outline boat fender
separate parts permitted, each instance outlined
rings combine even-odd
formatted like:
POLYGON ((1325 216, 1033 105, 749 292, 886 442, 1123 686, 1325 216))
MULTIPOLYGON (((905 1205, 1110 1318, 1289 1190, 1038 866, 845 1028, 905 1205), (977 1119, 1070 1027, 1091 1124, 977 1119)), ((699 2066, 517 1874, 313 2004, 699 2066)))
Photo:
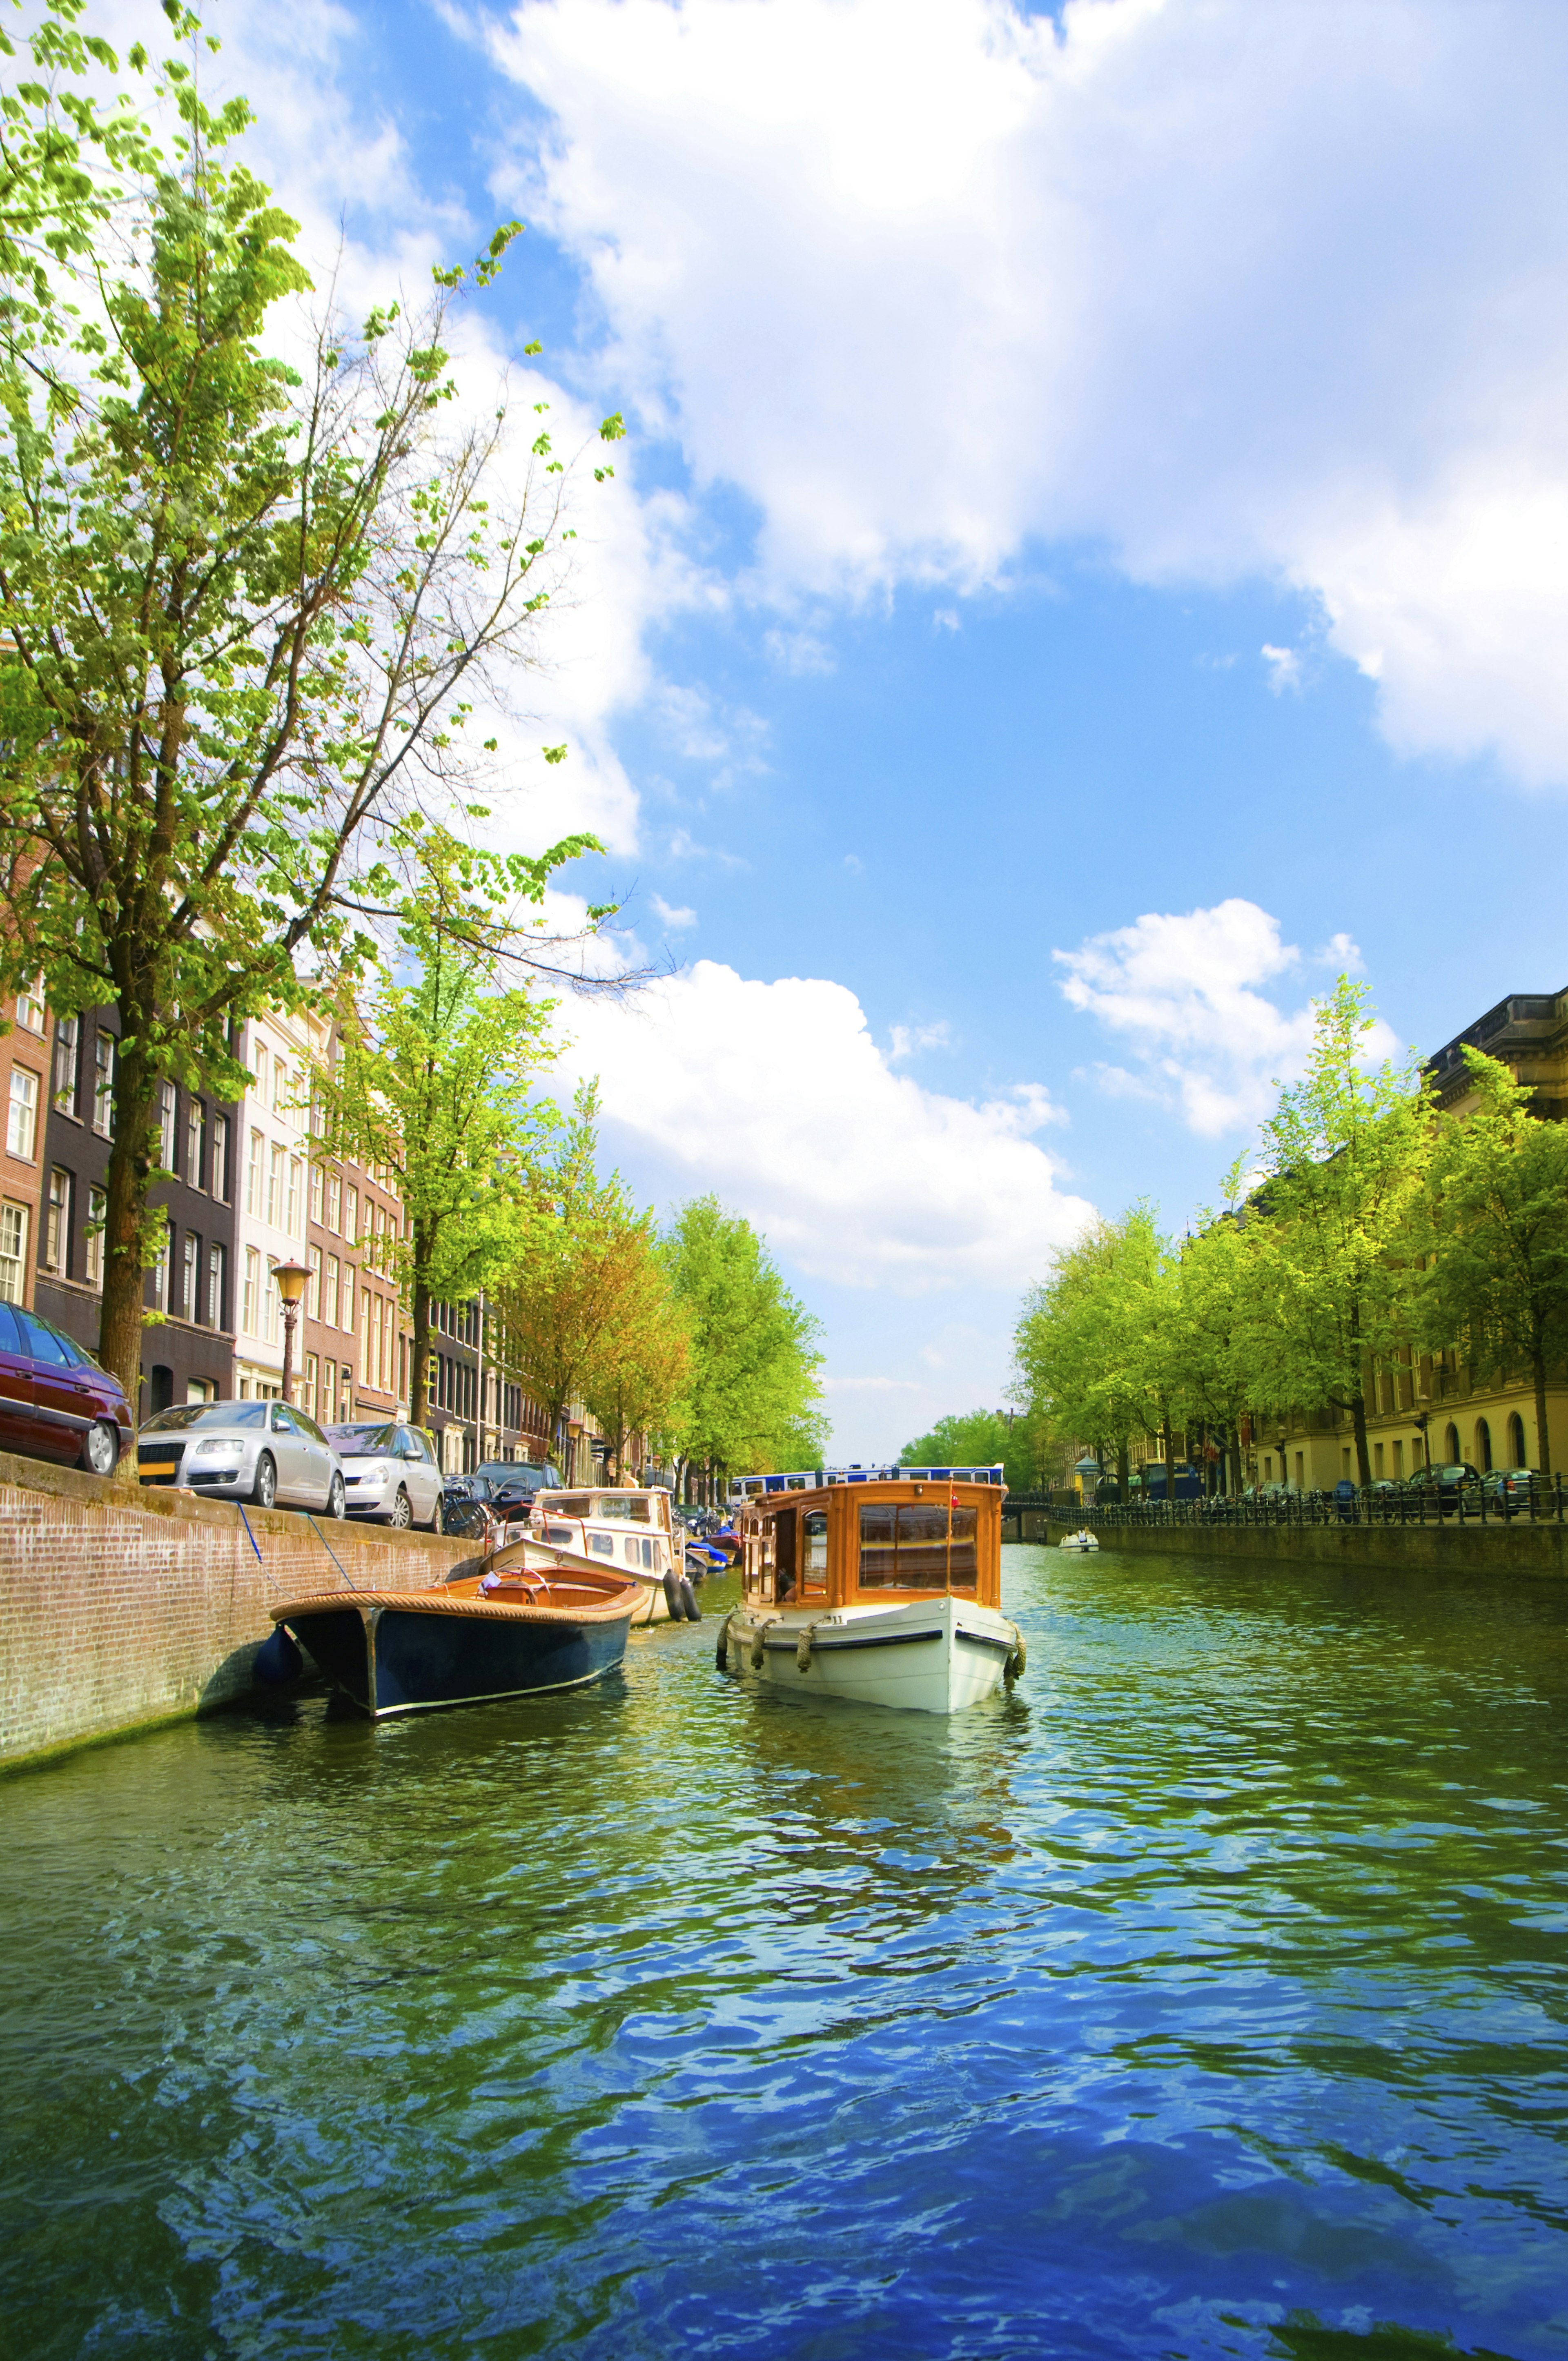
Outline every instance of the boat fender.
POLYGON ((673 1568, 666 1572, 663 1579, 663 1588, 670 1620, 676 1621, 683 1620, 684 1609, 681 1595, 681 1578, 673 1568))
POLYGON ((268 1686, 282 1686, 299 1675, 303 1666, 303 1656, 292 1636, 281 1623, 275 1625, 271 1634, 258 1651, 254 1670, 257 1682, 268 1686))
POLYGON ((765 1631, 767 1627, 765 1622, 759 1622, 753 1629, 749 1662, 753 1672, 762 1674, 765 1664, 765 1631))
POLYGON ((732 1614, 726 1617, 719 1630, 715 1654, 716 1670, 721 1673, 727 1673, 729 1669, 729 1653, 730 1625, 733 1619, 732 1614))
POLYGON ((815 1631, 815 1625, 807 1625, 802 1629, 797 1641, 796 1656, 797 1671, 804 1675, 810 1668, 815 1631))
POLYGON ((1014 1625, 1013 1631, 1013 1645, 1004 1665, 1004 1680, 1008 1689, 1025 1675, 1027 1658, 1026 1643, 1023 1635, 1014 1625))
POLYGON ((680 1584, 680 1600, 682 1611, 688 1621, 696 1622, 702 1620, 701 1611, 697 1602, 695 1590, 689 1578, 683 1575, 680 1584))

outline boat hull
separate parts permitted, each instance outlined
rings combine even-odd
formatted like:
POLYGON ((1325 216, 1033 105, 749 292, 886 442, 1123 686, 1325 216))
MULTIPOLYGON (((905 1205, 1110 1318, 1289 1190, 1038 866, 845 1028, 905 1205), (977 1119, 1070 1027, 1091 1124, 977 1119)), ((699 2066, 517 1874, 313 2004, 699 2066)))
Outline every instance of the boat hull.
POLYGON ((379 1719, 447 1707, 559 1692, 597 1682, 621 1663, 635 1602, 629 1595, 623 1613, 587 1619, 465 1601, 444 1607, 429 1594, 360 1594, 346 1601, 339 1595, 285 1607, 276 1614, 332 1684, 371 1719, 379 1719))
POLYGON ((887 1608, 854 1606, 835 1612, 742 1608, 732 1613, 726 1629, 726 1659, 729 1671, 789 1693, 816 1694, 903 1709, 951 1714, 982 1702, 995 1693, 1019 1647, 1015 1628, 997 1611, 948 1595, 887 1608))

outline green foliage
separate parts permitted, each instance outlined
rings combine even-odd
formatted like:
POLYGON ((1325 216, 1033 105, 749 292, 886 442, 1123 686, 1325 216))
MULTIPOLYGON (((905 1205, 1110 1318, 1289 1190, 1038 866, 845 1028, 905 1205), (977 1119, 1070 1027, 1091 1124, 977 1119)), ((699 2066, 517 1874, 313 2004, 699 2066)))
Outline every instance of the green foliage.
MULTIPOLYGON (((166 159, 124 91, 106 105, 86 93, 87 75, 119 72, 113 51, 81 30, 79 0, 48 0, 25 75, 0 90, 0 890, 5 896, 5 982, 41 973, 57 1010, 114 1005, 121 1041, 104 1235, 104 1358, 135 1390, 144 1267, 152 1247, 153 1109, 164 1078, 234 1096, 246 1079, 228 1053, 236 1019, 311 996, 295 961, 341 980, 367 964, 425 818, 466 809, 487 756, 465 736, 475 696, 532 660, 564 544, 562 464, 539 445, 520 469, 508 448, 505 404, 477 423, 456 415, 446 351, 450 287, 412 317, 381 306, 359 330, 320 319, 302 371, 272 356, 264 341, 280 306, 310 290, 291 222, 229 148, 251 118, 242 101, 209 109, 187 59, 167 59, 155 80, 179 126, 166 159)), ((481 259, 476 283, 492 279, 514 229, 507 225, 481 259)), ((165 12, 181 39, 197 22, 177 4, 165 12)))
POLYGON ((1009 1491, 1033 1491, 1043 1475, 1041 1447, 1047 1439, 1039 1422, 1021 1412, 1011 1418, 1006 1413, 981 1409, 965 1415, 948 1415, 939 1420, 928 1433, 905 1444, 899 1454, 902 1465, 989 1466, 1002 1462, 1009 1491))
POLYGON ((534 985, 496 990, 490 952, 454 929, 453 879, 468 873, 468 855, 440 839, 427 848, 421 889, 405 899, 399 933, 404 978, 384 971, 363 1023, 348 1008, 334 1064, 319 1069, 313 1082, 323 1120, 323 1152, 346 1154, 391 1171, 404 1204, 405 1232, 389 1243, 391 1274, 399 1279, 414 1329, 411 1414, 417 1423, 425 1419, 431 1301, 464 1301, 519 1265, 534 1216, 533 1176, 557 1127, 554 1105, 532 1094, 535 1077, 554 1054, 549 1027, 553 1005, 534 985))
POLYGON ((820 1407, 820 1355, 814 1347, 820 1326, 784 1285, 760 1236, 742 1217, 727 1213, 712 1195, 684 1205, 664 1235, 660 1251, 691 1328, 691 1373, 685 1399, 674 1412, 674 1428, 684 1455, 714 1470, 740 1473, 820 1464, 828 1425, 820 1407))
POLYGON ((1466 1046, 1463 1052, 1477 1104, 1462 1115, 1444 1118, 1438 1129, 1424 1204, 1411 1240, 1425 1263, 1415 1287, 1412 1323, 1416 1340, 1428 1348, 1461 1345, 1471 1365, 1489 1376, 1528 1369, 1534 1392, 1539 1468, 1548 1474, 1552 1466, 1546 1403, 1548 1364, 1568 1358, 1568 1126, 1540 1121, 1528 1112, 1530 1090, 1515 1083, 1506 1066, 1466 1046))
POLYGON ((1138 1204, 1117 1222, 1101 1221, 1058 1259, 1052 1276, 1027 1295, 1014 1342, 1020 1389, 1027 1402, 1060 1429, 1093 1443, 1102 1459, 1115 1455, 1124 1483, 1130 1441, 1158 1424, 1172 1389, 1165 1332, 1171 1294, 1168 1247, 1147 1205, 1138 1204))

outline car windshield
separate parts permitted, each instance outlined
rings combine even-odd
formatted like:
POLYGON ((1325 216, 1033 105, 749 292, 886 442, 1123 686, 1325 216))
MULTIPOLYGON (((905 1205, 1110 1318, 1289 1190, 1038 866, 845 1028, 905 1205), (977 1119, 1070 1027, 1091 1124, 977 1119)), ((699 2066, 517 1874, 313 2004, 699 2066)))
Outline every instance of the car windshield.
POLYGON ((265 1426, 267 1416, 266 1402, 193 1403, 170 1408, 158 1414, 141 1430, 145 1433, 179 1431, 199 1426, 247 1429, 265 1426))
POLYGON ((393 1450, 396 1440, 396 1424, 389 1423, 367 1429, 347 1429, 336 1428, 330 1430, 330 1438, 341 1455, 375 1455, 393 1450))
POLYGON ((546 1471, 539 1464, 518 1461, 509 1462, 484 1463, 475 1471, 495 1485, 526 1485, 538 1488, 546 1482, 546 1471))

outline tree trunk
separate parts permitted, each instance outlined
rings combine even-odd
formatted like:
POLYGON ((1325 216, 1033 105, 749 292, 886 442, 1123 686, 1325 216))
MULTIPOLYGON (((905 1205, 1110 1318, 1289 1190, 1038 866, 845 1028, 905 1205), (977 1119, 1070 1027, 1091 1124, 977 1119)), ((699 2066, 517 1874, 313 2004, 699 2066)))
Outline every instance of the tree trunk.
POLYGON ((1173 1505, 1175 1499, 1175 1472, 1172 1433, 1168 1408, 1162 1410, 1160 1432, 1165 1458, 1167 1503, 1173 1505))
POLYGON ((1545 1356, 1538 1349, 1531 1353, 1531 1367, 1539 1466, 1539 1471, 1543 1477, 1552 1474, 1552 1466, 1546 1401, 1547 1376, 1545 1356))
POLYGON ((1127 1440, 1124 1436, 1117 1444, 1116 1453, 1117 1478, 1119 1497, 1124 1505, 1128 1501, 1130 1490, 1130 1447, 1127 1440))
POLYGON ((416 1259, 412 1295, 413 1337, 413 1366, 411 1372, 410 1397, 410 1423, 420 1427, 426 1426, 428 1418, 428 1377, 431 1298, 428 1284, 419 1274, 422 1267, 428 1268, 428 1258, 420 1253, 418 1236, 416 1232, 416 1259))
POLYGON ((1359 1483, 1363 1489, 1370 1486, 1371 1477, 1365 1392, 1355 1397, 1351 1405, 1359 1483))
POLYGON ((132 1407, 133 1423, 141 1422, 138 1399, 148 1188, 154 1160, 151 1147, 155 1080, 144 1053, 135 1050, 116 1058, 114 1096, 114 1134, 105 1183, 106 1204, 104 1237, 104 1284, 98 1357, 122 1385, 132 1407))

